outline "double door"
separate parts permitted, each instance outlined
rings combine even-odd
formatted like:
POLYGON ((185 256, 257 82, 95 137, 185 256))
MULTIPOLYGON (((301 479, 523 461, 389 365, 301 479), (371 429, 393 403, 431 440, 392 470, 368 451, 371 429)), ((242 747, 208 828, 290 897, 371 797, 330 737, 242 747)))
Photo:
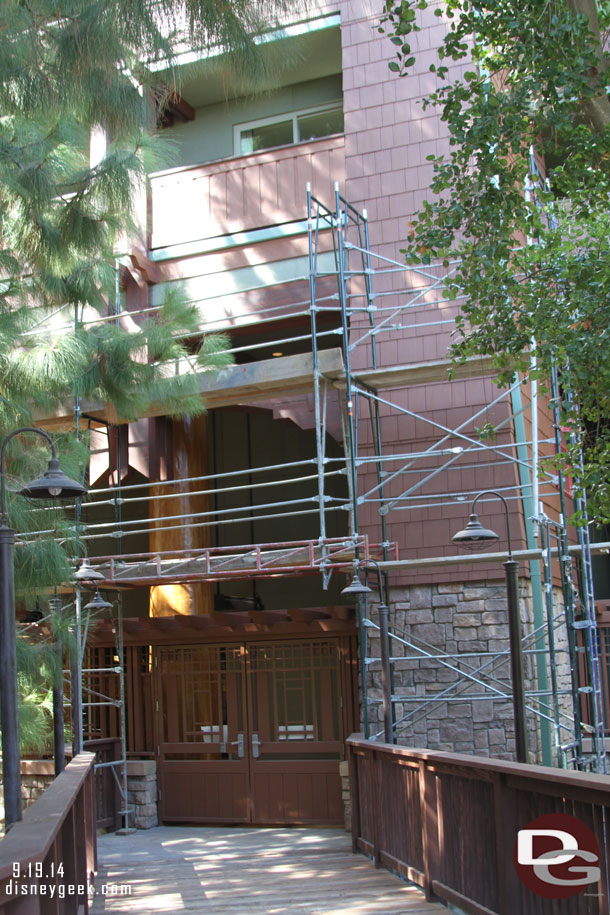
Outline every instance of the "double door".
POLYGON ((155 650, 155 671, 161 819, 165 822, 281 824, 340 824, 343 818, 339 766, 344 754, 344 738, 352 726, 353 702, 350 671, 351 645, 349 637, 321 639, 164 647, 155 650))

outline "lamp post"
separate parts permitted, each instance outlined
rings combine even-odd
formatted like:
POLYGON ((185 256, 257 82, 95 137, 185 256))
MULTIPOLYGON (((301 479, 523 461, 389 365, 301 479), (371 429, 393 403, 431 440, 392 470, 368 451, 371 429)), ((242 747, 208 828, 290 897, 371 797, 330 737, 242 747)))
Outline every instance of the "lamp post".
POLYGON ((97 595, 97 582, 104 579, 104 575, 91 566, 89 560, 85 556, 80 567, 75 573, 75 612, 76 616, 75 643, 70 661, 71 693, 71 708, 73 737, 72 742, 73 756, 83 751, 82 700, 82 660, 83 656, 82 635, 82 598, 81 589, 83 585, 93 587, 95 583, 97 595))
POLYGON ((475 511, 476 502, 486 494, 502 500, 505 513, 509 558, 503 565, 505 571, 506 583, 513 697, 513 703, 516 744, 516 757, 519 762, 528 763, 522 644, 522 639, 518 592, 518 564, 513 558, 510 531, 510 524, 508 506, 504 497, 496 491, 483 491, 476 496, 472 503, 470 518, 466 528, 453 536, 452 540, 458 544, 486 542, 498 540, 499 536, 492 530, 483 528, 475 511))
POLYGON ((379 614, 380 646, 384 739, 386 743, 394 743, 391 697, 390 651, 389 642, 389 611, 384 599, 384 592, 380 567, 376 560, 369 559, 355 561, 354 575, 351 583, 340 593, 345 596, 372 593, 371 588, 361 582, 358 573, 359 568, 366 569, 367 565, 373 565, 377 571, 380 603, 378 609, 379 614))
POLYGON ((31 498, 51 499, 56 498, 67 499, 84 495, 86 490, 81 484, 67 477, 60 469, 53 441, 47 433, 35 427, 25 427, 14 431, 5 438, 0 449, 0 499, 1 509, 0 532, 0 703, 5 822, 6 830, 21 818, 21 792, 16 658, 16 635, 13 557, 16 531, 9 527, 6 506, 5 467, 6 447, 11 439, 20 433, 33 432, 45 438, 50 445, 52 456, 45 475, 22 488, 18 494, 31 498))
POLYGON ((57 664, 52 692, 54 741, 54 773, 56 777, 65 769, 65 750, 64 727, 63 698, 63 649, 60 632, 62 601, 55 595, 49 602, 54 632, 54 648, 57 664))

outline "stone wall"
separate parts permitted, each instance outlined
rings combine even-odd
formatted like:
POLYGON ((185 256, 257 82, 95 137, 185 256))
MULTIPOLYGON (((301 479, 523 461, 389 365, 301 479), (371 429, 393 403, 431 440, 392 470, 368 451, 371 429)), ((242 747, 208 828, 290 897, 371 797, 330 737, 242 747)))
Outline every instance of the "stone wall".
POLYGON ((156 765, 155 760, 128 760, 127 766, 128 807, 134 811, 130 817, 129 826, 134 826, 138 829, 148 829, 158 825, 158 819, 157 798, 158 800, 156 765))
MULTIPOLYGON (((505 581, 495 582, 440 584, 392 589, 390 605, 390 629, 405 639, 407 646, 391 638, 391 656, 398 659, 393 662, 393 694, 405 699, 394 703, 398 742, 413 746, 513 760, 515 748, 505 581), (432 660, 418 650, 445 657, 432 660)), ((380 663, 374 660, 367 665, 369 730, 371 736, 382 730, 381 687, 380 663)), ((541 761, 539 717, 528 711, 527 716, 530 758, 532 762, 541 761)), ((532 631, 533 625, 529 581, 520 580, 521 617, 524 634, 532 631)), ((569 672, 565 650, 565 629, 560 623, 556 631, 561 686, 565 687, 569 672)), ((534 655, 524 655, 525 691, 539 689, 534 655)), ((379 657, 379 639, 377 630, 368 627, 365 655, 373 660, 379 657)), ((369 608, 372 621, 377 621, 376 603, 369 608)))
POLYGON ((342 793, 342 797, 344 809, 344 826, 346 831, 351 832, 351 802, 350 789, 349 764, 347 760, 340 762, 340 773, 342 793))
MULTIPOLYGON (((54 779, 54 762, 47 760, 22 760, 20 764, 21 778, 21 788, 22 810, 26 809, 33 804, 54 779)), ((1 834, 4 830, 4 811, 2 773, 0 767, 0 817, 2 821, 1 834)))

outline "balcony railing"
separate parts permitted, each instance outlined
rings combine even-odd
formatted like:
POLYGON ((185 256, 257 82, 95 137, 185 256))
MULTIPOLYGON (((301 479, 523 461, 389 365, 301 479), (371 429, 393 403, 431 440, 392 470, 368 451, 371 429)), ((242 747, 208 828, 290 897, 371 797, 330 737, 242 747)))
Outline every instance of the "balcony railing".
POLYGON ((305 185, 310 182, 318 198, 332 200, 334 182, 344 183, 344 136, 336 136, 202 165, 174 169, 153 175, 151 179, 152 207, 152 250, 304 219, 306 215, 305 185))

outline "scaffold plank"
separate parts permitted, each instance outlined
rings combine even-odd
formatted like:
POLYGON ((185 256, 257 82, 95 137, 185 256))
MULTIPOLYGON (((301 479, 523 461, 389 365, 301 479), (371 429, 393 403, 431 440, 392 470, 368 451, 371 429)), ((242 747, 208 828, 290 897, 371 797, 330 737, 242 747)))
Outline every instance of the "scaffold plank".
MULTIPOLYGON (((183 550, 164 553, 129 554, 96 558, 95 568, 105 576, 105 581, 117 588, 186 582, 302 574, 320 572, 323 567, 349 570, 358 551, 360 558, 383 557, 383 546, 369 543, 366 536, 355 538, 327 538, 323 541, 315 540, 207 548, 196 551, 183 550)), ((396 544, 388 543, 385 548, 389 556, 398 557, 396 544)))

